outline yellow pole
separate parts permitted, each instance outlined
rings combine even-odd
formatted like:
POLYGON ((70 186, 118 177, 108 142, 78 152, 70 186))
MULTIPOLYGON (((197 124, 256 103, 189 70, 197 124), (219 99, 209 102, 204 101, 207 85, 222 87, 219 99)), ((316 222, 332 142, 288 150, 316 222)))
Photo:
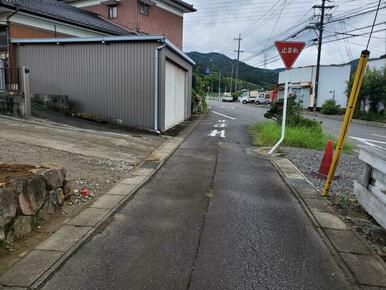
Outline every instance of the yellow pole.
POLYGON ((348 104, 343 122, 336 148, 333 158, 331 166, 329 172, 328 177, 323 190, 323 196, 327 197, 335 175, 336 170, 345 141, 348 133, 349 127, 355 108, 361 87, 366 69, 367 63, 370 53, 368 50, 363 50, 361 55, 355 75, 353 85, 352 87, 348 104))

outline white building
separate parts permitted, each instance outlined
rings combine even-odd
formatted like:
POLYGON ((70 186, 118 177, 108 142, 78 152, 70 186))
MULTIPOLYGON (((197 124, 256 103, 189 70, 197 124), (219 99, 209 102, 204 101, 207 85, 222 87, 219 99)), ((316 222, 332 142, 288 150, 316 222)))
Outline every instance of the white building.
POLYGON ((386 65, 386 58, 381 58, 383 59, 373 59, 369 60, 367 65, 368 69, 373 70, 381 70, 385 69, 386 65))
MULTIPOLYGON (((327 99, 335 99, 337 103, 343 108, 346 108, 348 99, 346 91, 350 76, 351 68, 350 63, 345 65, 335 65, 321 66, 320 71, 319 85, 317 103, 316 105, 319 109, 327 99)), ((304 67, 294 68, 288 71, 283 71, 279 73, 279 98, 283 98, 284 92, 284 86, 286 78, 286 74, 289 74, 288 78, 289 84, 289 93, 297 96, 298 100, 301 102, 304 109, 313 107, 314 101, 315 78, 316 70, 316 66, 308 66, 304 67)))

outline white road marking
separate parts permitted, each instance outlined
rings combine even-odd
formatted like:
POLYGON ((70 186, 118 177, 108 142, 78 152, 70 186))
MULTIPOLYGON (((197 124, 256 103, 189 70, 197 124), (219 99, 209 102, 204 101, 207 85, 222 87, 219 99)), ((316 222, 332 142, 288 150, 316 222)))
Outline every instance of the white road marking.
POLYGON ((236 118, 232 117, 229 116, 215 111, 211 111, 216 114, 227 118, 233 120, 237 119, 236 118))
POLYGON ((212 131, 208 136, 212 137, 216 137, 218 135, 216 134, 221 134, 221 131, 215 129, 215 130, 212 131))
POLYGON ((225 123, 227 121, 225 120, 218 120, 219 123, 225 123))
POLYGON ((226 128, 227 126, 228 125, 224 123, 220 123, 218 126, 217 124, 213 126, 216 128, 226 128))
POLYGON ((372 143, 377 143, 386 144, 386 142, 385 142, 374 140, 361 138, 349 136, 349 138, 356 140, 360 142, 369 146, 379 148, 381 149, 384 148, 375 144, 372 143))
POLYGON ((382 138, 386 138, 386 136, 384 136, 376 134, 370 134, 373 136, 382 138))
POLYGON ((212 137, 216 137, 219 133, 221 138, 225 138, 225 130, 216 130, 216 129, 212 131, 208 136, 212 137))

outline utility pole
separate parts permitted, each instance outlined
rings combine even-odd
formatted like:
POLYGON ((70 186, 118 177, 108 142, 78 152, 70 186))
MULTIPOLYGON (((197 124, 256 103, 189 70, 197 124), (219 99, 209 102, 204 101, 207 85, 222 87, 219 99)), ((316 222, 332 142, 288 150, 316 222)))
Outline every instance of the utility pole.
POLYGON ((327 0, 322 0, 322 5, 316 5, 312 7, 315 9, 321 9, 321 12, 320 21, 318 25, 319 27, 318 50, 317 59, 316 74, 315 78, 314 97, 313 111, 316 111, 318 94, 319 85, 320 69, 321 58, 322 42, 324 26, 325 12, 326 9, 331 9, 335 7, 336 6, 327 6, 325 5, 327 0))
POLYGON ((267 54, 264 54, 264 69, 268 68, 267 67, 267 54))
POLYGON ((233 82, 234 68, 234 64, 233 59, 231 63, 232 67, 231 75, 230 88, 230 93, 232 96, 233 82))
POLYGON ((244 51, 241 50, 241 43, 242 37, 241 39, 241 34, 239 34, 238 38, 233 39, 237 41, 238 41, 238 49, 234 51, 237 53, 236 74, 235 87, 235 93, 238 89, 238 85, 239 69, 240 53, 244 51))
POLYGON ((219 70, 218 85, 218 99, 220 102, 221 96, 221 73, 219 70))

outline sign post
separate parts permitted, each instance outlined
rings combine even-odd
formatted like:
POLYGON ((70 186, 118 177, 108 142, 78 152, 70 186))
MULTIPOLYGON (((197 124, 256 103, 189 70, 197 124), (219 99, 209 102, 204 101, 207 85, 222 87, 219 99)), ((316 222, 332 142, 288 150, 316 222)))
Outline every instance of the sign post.
POLYGON ((275 45, 286 68, 285 75, 285 88, 284 92, 283 113, 282 120, 281 137, 277 143, 271 149, 268 154, 271 155, 278 147, 283 141, 285 137, 286 116, 287 110, 287 103, 289 87, 289 72, 298 57, 305 46, 305 42, 276 41, 275 45))

